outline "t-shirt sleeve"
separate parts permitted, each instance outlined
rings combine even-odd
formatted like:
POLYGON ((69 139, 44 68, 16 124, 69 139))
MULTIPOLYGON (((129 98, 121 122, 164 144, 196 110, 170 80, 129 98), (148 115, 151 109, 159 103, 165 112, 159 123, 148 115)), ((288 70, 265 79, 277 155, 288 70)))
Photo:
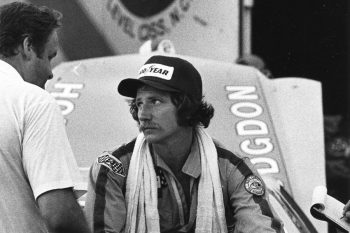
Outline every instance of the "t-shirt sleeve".
POLYGON ((70 145, 67 136, 63 118, 59 108, 54 99, 47 96, 44 100, 32 105, 25 110, 25 123, 23 135, 23 167, 33 191, 36 200, 42 194, 50 190, 67 188, 81 185, 81 181, 78 167, 70 145))

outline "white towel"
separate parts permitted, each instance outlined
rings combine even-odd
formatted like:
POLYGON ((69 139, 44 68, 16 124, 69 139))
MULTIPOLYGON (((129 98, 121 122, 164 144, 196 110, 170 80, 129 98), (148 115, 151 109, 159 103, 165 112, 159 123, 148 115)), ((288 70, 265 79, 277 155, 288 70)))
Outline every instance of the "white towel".
MULTIPOLYGON (((145 140, 143 133, 138 135, 130 163, 126 187, 127 216, 125 232, 130 233, 160 233, 157 193, 156 175, 148 144, 145 140)), ((196 128, 196 135, 200 150, 201 160, 201 173, 198 190, 198 201, 196 223, 196 233, 226 233, 227 229, 225 215, 225 210, 223 202, 223 197, 220 179, 216 149, 212 139, 201 127, 196 128)))

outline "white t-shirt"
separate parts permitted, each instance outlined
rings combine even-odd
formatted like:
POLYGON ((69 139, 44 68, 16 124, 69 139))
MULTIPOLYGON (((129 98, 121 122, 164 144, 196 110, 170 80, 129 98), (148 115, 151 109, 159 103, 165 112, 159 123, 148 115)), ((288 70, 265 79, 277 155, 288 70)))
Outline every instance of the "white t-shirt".
POLYGON ((48 92, 34 85, 24 81, 16 70, 6 62, 0 60, 0 187, 0 233, 32 233, 47 232, 44 222, 40 215, 36 202, 37 197, 46 192, 52 190, 72 187, 80 182, 79 170, 67 137, 62 115, 59 108, 54 99, 48 92))

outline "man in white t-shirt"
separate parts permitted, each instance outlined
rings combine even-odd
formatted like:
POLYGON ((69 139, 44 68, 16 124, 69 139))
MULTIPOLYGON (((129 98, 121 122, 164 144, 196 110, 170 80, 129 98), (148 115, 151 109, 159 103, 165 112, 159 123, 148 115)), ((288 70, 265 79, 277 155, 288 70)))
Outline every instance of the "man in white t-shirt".
POLYGON ((47 80, 52 78, 51 59, 55 57, 58 47, 57 29, 60 25, 61 13, 45 7, 38 7, 25 3, 14 2, 0 7, 0 174, 0 214, 0 233, 30 233, 53 232, 76 233, 89 232, 83 213, 74 195, 73 188, 79 180, 79 171, 69 143, 67 137, 61 112, 53 97, 43 89, 47 80))

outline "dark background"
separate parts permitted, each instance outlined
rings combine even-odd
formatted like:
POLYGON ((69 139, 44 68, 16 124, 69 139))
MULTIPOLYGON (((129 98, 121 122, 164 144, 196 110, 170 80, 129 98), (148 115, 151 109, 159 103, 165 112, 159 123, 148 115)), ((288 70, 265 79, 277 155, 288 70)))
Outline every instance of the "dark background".
MULTIPOLYGON (((322 85, 323 99, 323 108, 325 119, 326 176, 328 193, 341 201, 345 203, 350 199, 350 158, 346 151, 346 147, 350 152, 350 116, 350 83, 349 79, 350 67, 349 61, 350 11, 350 1, 346 0, 287 0, 283 1, 273 0, 255 0, 253 9, 252 26, 252 53, 263 58, 274 77, 303 77, 319 81, 322 85), (331 116, 341 116, 342 120, 338 123, 331 116)), ((330 233, 336 232, 335 227, 330 225, 328 229, 330 233)))
POLYGON ((265 61, 275 77, 283 76, 298 77, 304 77, 316 80, 321 81, 323 90, 324 113, 328 115, 349 113, 349 96, 348 91, 349 85, 348 76, 349 70, 347 62, 349 54, 348 47, 349 36, 348 23, 350 19, 349 14, 349 0, 287 0, 283 1, 273 0, 255 0, 254 3, 252 23, 252 52, 262 57, 265 61))

